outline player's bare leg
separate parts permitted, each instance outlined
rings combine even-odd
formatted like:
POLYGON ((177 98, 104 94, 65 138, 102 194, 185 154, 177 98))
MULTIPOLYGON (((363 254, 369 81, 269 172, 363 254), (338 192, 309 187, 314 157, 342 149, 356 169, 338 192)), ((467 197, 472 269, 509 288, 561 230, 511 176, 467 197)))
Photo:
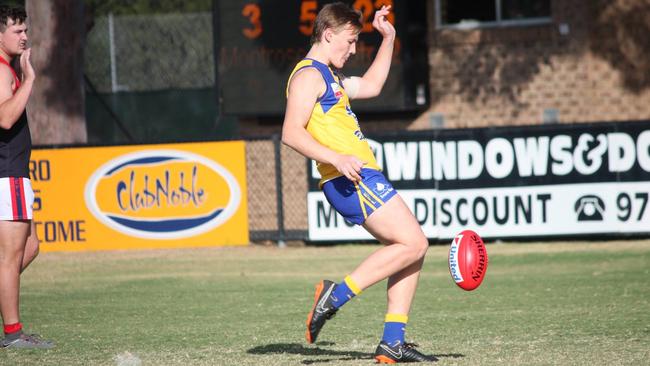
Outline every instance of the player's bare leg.
POLYGON ((19 322, 19 297, 20 275, 25 248, 26 240, 29 232, 30 224, 28 221, 0 221, 0 310, 4 324, 14 324, 19 322))
POLYGON ((423 258, 392 276, 388 278, 387 291, 387 313, 394 314, 409 314, 411 306, 417 287, 422 266, 425 258, 423 258))
POLYGON ((405 329, 412 302, 414 298, 428 245, 428 241, 419 224, 400 196, 396 195, 367 219, 364 225, 368 231, 387 246, 378 250, 365 260, 350 276, 364 286, 369 286, 388 276, 387 293, 387 310, 383 337, 375 352, 375 359, 380 363, 425 362, 432 362, 438 360, 434 357, 425 355, 415 349, 415 345, 405 342, 404 337, 405 329))
POLYGON ((366 258, 350 275, 362 290, 378 282, 391 276, 397 276, 395 282, 391 287, 391 292, 401 296, 404 302, 400 305, 394 305, 404 310, 409 309, 417 285, 419 269, 422 265, 422 261, 428 248, 428 241, 421 229, 419 224, 401 197, 396 195, 378 209, 365 221, 364 226, 372 235, 385 245, 366 258), (404 269, 404 274, 398 274, 404 269))
MULTIPOLYGON (((404 315, 408 314, 417 284, 419 270, 422 265, 422 260, 428 247, 428 242, 417 221, 399 195, 390 198, 384 205, 373 212, 364 224, 367 230, 383 243, 387 245, 378 250, 363 261, 344 281, 344 285, 350 288, 352 293, 357 294, 362 290, 390 276, 395 276, 390 285, 389 297, 390 311, 394 311, 404 315)), ((326 320, 334 316, 339 307, 347 300, 341 301, 342 297, 334 294, 341 289, 331 281, 323 280, 317 286, 312 310, 308 316, 306 337, 309 344, 314 342, 326 320)), ((354 296, 351 292, 346 298, 354 296)))
MULTIPOLYGON (((41 339, 38 335, 22 333, 22 324, 20 323, 19 306, 20 272, 25 268, 24 262, 26 242, 29 234, 31 225, 29 221, 0 221, 0 311, 2 315, 5 337, 0 342, 0 348, 54 348, 54 343, 41 339)), ((33 246, 27 264, 34 258, 33 246)))
POLYGON ((31 222, 29 235, 27 239, 21 266, 21 273, 30 265, 39 253, 40 242, 37 236, 34 221, 32 220, 31 222))

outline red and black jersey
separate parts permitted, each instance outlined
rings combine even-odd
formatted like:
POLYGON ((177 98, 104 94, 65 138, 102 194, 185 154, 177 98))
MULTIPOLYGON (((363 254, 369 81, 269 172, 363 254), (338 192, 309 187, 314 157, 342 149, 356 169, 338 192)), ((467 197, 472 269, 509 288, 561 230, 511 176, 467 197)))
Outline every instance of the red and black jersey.
MULTIPOLYGON (((0 129, 0 178, 5 177, 24 177, 29 178, 29 173, 28 168, 31 151, 31 137, 27 117, 27 113, 25 109, 17 122, 9 129, 0 129)), ((20 80, 13 68, 5 58, 0 57, 0 63, 11 69, 15 82, 14 93, 20 86, 20 80)))

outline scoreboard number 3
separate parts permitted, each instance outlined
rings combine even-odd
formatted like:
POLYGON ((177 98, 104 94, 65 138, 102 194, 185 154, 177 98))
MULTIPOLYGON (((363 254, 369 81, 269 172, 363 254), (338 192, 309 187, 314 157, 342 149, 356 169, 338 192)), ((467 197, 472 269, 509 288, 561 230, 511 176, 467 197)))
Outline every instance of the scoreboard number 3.
POLYGON ((262 33, 261 14, 261 10, 258 4, 249 3, 245 4, 242 10, 242 15, 250 21, 251 27, 249 28, 244 28, 242 31, 245 37, 251 39, 255 39, 259 37, 262 33))

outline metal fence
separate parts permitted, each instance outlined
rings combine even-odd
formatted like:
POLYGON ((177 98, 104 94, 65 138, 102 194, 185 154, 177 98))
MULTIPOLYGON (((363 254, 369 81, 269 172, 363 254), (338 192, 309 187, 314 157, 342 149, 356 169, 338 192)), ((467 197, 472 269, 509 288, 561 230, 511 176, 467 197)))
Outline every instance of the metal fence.
POLYGON ((216 76, 214 52, 213 19, 211 12, 178 12, 161 14, 101 15, 94 18, 86 37, 84 71, 86 82, 86 115, 90 143, 140 143, 190 141, 231 138, 236 128, 235 118, 222 116, 219 109, 219 98, 215 84, 216 76))
POLYGON ((172 89, 196 89, 213 87, 215 79, 213 34, 212 27, 212 13, 191 13, 128 15, 115 16, 111 14, 95 18, 93 26, 87 35, 85 54, 85 73, 93 82, 100 93, 127 91, 133 92, 154 91, 172 89))
POLYGON ((280 243, 295 240, 306 240, 308 226, 306 213, 307 179, 307 162, 304 157, 282 144, 276 134, 271 140, 252 140, 246 142, 249 229, 251 242, 274 241, 280 243))

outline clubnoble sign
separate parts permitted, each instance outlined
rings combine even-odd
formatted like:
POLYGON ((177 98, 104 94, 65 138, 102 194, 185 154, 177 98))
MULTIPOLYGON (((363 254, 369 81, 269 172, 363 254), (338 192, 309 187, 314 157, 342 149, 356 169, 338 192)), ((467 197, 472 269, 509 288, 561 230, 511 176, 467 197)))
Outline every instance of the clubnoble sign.
POLYGON ((170 248, 223 245, 242 245, 248 243, 244 142, 227 142, 58 149, 33 151, 30 169, 36 198, 34 208, 37 232, 44 250, 79 250, 153 248, 170 248))

